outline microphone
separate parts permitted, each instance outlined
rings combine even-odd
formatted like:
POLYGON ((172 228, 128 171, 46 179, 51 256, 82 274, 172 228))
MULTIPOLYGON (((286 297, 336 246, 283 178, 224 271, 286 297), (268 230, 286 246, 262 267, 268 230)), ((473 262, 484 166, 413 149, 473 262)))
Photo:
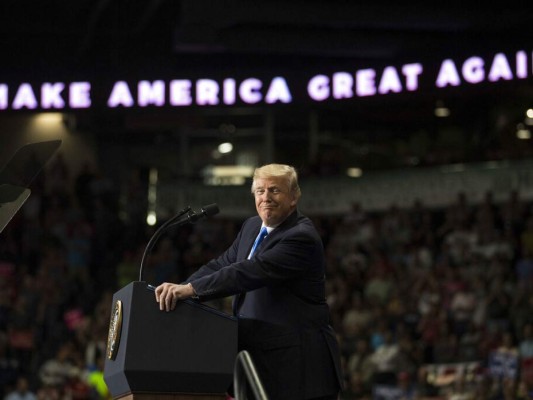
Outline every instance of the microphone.
POLYGON ((197 213, 193 211, 189 212, 188 216, 187 216, 190 223, 194 223, 198 221, 200 219, 205 217, 209 217, 215 215, 219 213, 219 209, 218 204, 214 203, 202 207, 200 212, 198 215, 197 213))
POLYGON ((199 219, 215 215, 219 213, 219 209, 218 204, 214 203, 202 207, 200 212, 198 213, 192 210, 190 206, 187 207, 182 210, 175 216, 167 221, 159 227, 150 239, 145 249, 141 260, 139 274, 139 281, 143 281, 143 274, 144 264, 147 256, 153 247, 156 241, 163 232, 168 228, 176 225, 180 226, 189 223, 196 223, 199 219))
POLYGON ((181 225, 188 222, 192 224, 198 221, 199 219, 215 215, 219 213, 219 208, 217 204, 213 203, 214 204, 207 205, 202 207, 200 212, 198 213, 194 211, 189 207, 187 211, 187 214, 184 220, 176 220, 179 218, 173 218, 170 222, 168 226, 181 225))

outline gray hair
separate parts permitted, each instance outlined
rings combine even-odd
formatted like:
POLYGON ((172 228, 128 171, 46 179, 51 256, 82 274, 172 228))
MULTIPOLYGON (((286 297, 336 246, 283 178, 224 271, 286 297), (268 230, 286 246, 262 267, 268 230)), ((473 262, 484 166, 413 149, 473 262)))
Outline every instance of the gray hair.
POLYGON ((301 195, 301 191, 298 182, 298 176, 297 172, 294 167, 289 165, 279 164, 268 164, 262 166, 255 169, 253 176, 253 181, 251 189, 251 192, 254 193, 256 179, 264 179, 272 177, 285 177, 291 192, 298 200, 301 195))

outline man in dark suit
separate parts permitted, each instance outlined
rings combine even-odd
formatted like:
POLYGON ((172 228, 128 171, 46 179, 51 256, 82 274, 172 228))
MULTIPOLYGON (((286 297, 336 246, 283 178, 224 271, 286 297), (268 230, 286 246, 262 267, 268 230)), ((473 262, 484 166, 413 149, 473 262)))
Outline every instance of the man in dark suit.
POLYGON ((297 211, 297 204, 301 194, 295 169, 288 165, 268 164, 255 170, 252 188, 258 215, 245 221, 235 241, 221 256, 210 261, 189 277, 184 284, 164 283, 157 287, 155 293, 161 310, 173 310, 178 300, 195 297, 202 301, 234 295, 234 311, 239 321, 239 350, 248 350, 269 398, 273 400, 288 399, 337 399, 342 380, 338 347, 334 331, 329 324, 329 309, 325 299, 325 259, 321 239, 311 221, 297 211))

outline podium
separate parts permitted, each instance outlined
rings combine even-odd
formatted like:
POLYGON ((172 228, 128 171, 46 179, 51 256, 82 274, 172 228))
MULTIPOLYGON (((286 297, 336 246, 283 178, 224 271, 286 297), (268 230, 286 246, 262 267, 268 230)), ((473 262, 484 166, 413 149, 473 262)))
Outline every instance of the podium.
POLYGON ((191 300, 179 301, 174 311, 166 312, 160 310, 153 291, 146 282, 136 280, 114 294, 108 337, 108 343, 104 371, 104 378, 113 399, 136 400, 198 400, 224 399, 227 390, 232 382, 234 365, 237 352, 237 320, 233 317, 191 300))

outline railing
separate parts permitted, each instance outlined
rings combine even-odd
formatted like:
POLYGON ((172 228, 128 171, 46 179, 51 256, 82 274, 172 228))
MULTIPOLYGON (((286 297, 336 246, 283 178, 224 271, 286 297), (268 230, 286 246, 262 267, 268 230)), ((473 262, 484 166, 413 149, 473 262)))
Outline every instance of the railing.
POLYGON ((234 369, 234 382, 235 400, 248 400, 249 386, 256 400, 268 400, 268 397, 263 387, 250 355, 246 350, 239 352, 236 358, 234 369))

